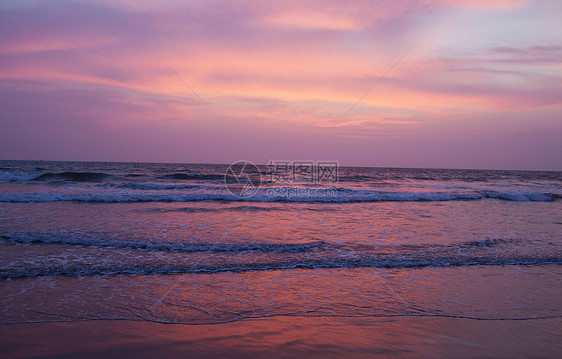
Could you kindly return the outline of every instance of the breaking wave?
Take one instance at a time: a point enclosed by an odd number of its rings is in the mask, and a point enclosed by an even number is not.
[[[107,174],[99,172],[75,172],[67,171],[69,172],[54,173],[46,172],[33,180],[43,181],[56,180],[62,181],[83,182],[96,182],[101,181],[111,176]]]
[[[118,240],[98,238],[87,238],[68,236],[41,234],[13,234],[9,235],[0,235],[0,238],[8,241],[14,244],[50,244],[73,245],[88,247],[106,247],[126,249],[132,249],[148,251],[177,252],[274,252],[280,253],[293,252],[303,252],[316,249],[324,243],[323,241],[315,241],[295,244],[289,243],[198,243],[161,243],[146,241],[136,241]]]
[[[301,194],[301,189],[295,189],[296,195],[292,195],[290,190],[277,193],[259,190],[255,195],[247,197],[238,197],[225,191],[212,193],[168,192],[126,191],[108,191],[101,193],[68,193],[64,192],[36,193],[5,192],[0,194],[0,202],[26,203],[39,202],[57,202],[61,201],[82,202],[118,203],[125,202],[188,202],[211,201],[238,202],[309,202],[332,203],[377,202],[468,201],[480,200],[489,198],[508,201],[525,202],[551,202],[561,198],[561,194],[533,192],[495,192],[489,191],[477,193],[425,192],[400,192],[359,190],[317,191],[312,195]],[[319,195],[315,193],[335,193],[337,195]],[[172,189],[181,189],[176,186]],[[147,189],[153,185],[148,185]],[[185,187],[189,189],[193,187]]]

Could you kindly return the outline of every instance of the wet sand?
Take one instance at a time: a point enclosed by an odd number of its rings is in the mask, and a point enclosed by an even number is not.
[[[561,334],[562,318],[530,320],[482,320],[430,317],[360,318],[279,316],[269,318],[249,319],[223,324],[201,325],[162,324],[149,322],[93,320],[81,322],[14,324],[0,325],[0,357],[5,358],[23,358],[56,357],[60,358],[89,357],[119,358],[124,357],[146,358],[153,357],[169,358],[180,357],[226,357],[235,358],[258,357],[374,357],[417,358],[436,357],[459,358],[529,358],[556,358],[562,353]]]

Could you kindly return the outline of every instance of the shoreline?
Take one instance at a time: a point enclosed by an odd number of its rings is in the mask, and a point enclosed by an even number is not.
[[[120,357],[126,356],[145,357],[272,357],[318,356],[327,357],[371,357],[376,356],[408,358],[435,357],[535,357],[555,358],[562,350],[562,345],[551,338],[560,337],[562,318],[519,320],[480,320],[461,318],[426,317],[321,317],[280,316],[256,319],[247,319],[219,324],[167,324],[142,321],[120,320],[92,320],[71,322],[0,324],[0,354],[3,358],[78,357]]]

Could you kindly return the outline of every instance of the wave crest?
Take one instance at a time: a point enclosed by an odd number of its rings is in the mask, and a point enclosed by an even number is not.
[[[471,193],[427,192],[398,192],[353,190],[349,189],[345,191],[338,190],[338,195],[289,196],[279,195],[268,195],[267,191],[260,190],[257,194],[243,198],[235,196],[225,191],[221,192],[207,193],[165,192],[157,193],[140,190],[118,190],[101,193],[30,193],[10,192],[0,193],[0,202],[26,203],[39,202],[57,202],[61,201],[84,202],[116,203],[135,202],[188,202],[211,201],[234,202],[291,202],[344,203],[367,202],[421,202],[444,201],[470,201],[486,199],[492,199],[521,202],[551,202],[561,198],[560,194],[532,192],[527,193],[521,192],[493,192]]]
[[[9,235],[2,235],[0,238],[4,239],[14,244],[49,244],[74,245],[92,247],[105,247],[151,251],[176,252],[275,252],[279,253],[298,252],[304,252],[316,249],[324,243],[323,241],[315,241],[295,244],[291,243],[185,243],[159,243],[148,241],[135,241],[119,240],[96,238],[83,238],[68,236],[41,234],[13,234]]]
[[[107,174],[102,172],[78,172],[66,171],[68,172],[52,173],[48,172],[41,175],[34,180],[43,181],[56,180],[78,182],[95,182],[102,181],[111,176]]]

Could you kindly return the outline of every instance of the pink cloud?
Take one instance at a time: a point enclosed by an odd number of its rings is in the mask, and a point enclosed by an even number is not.
[[[439,37],[433,37],[437,31],[447,31],[450,20],[441,23],[441,17],[483,13],[489,16],[516,13],[523,17],[533,5],[520,1],[476,1],[461,5],[451,1],[362,1],[345,4],[336,0],[322,2],[322,6],[298,1],[250,2],[215,1],[196,3],[173,1],[146,3],[126,1],[100,3],[84,2],[41,2],[0,8],[0,88],[2,95],[4,137],[0,157],[32,158],[46,153],[53,158],[65,155],[65,142],[85,159],[94,159],[96,147],[106,160],[114,153],[117,159],[206,162],[227,162],[238,157],[264,162],[271,158],[310,156],[331,157],[357,165],[453,166],[452,160],[443,158],[438,149],[460,143],[475,159],[453,150],[468,168],[488,159],[477,148],[491,146],[494,135],[504,144],[511,140],[526,144],[537,157],[552,158],[546,151],[560,148],[554,140],[561,127],[551,120],[561,116],[560,45],[538,39],[535,45],[518,46],[514,40],[499,44],[483,39],[481,45],[468,51],[460,45],[447,52],[438,51]],[[155,50],[218,114],[259,150],[258,154],[244,149],[233,134],[151,50]],[[407,49],[428,36],[344,118],[340,116],[365,94]],[[339,123],[318,151],[311,151],[311,143],[335,123]],[[510,167],[528,167],[531,162],[509,158]],[[474,124],[490,128],[490,135],[480,135]],[[517,127],[501,121],[502,117],[517,118]],[[502,167],[501,157],[485,165]],[[556,160],[542,165],[554,169]],[[425,33],[427,26],[436,24],[435,29]],[[151,145],[152,153],[140,143]],[[520,141],[520,133],[526,134],[527,139]],[[393,152],[384,157],[380,152]]]

